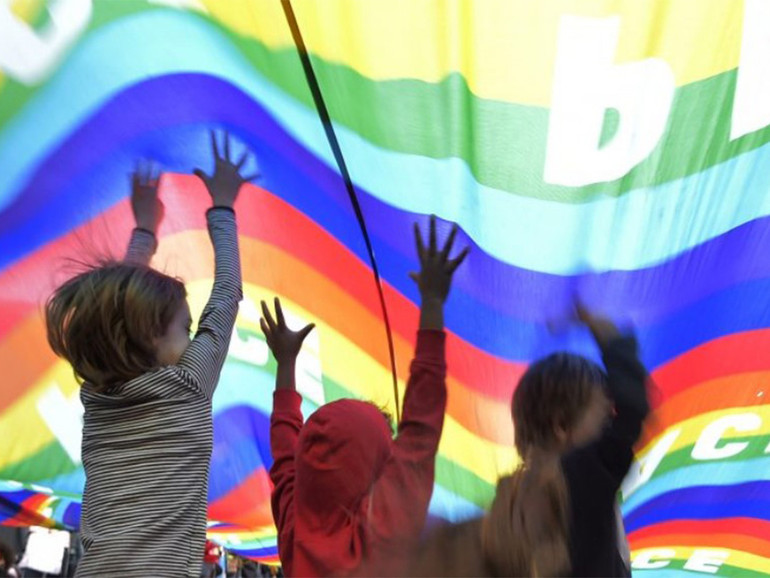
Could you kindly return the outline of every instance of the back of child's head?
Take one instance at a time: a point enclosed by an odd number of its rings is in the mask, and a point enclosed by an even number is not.
[[[570,447],[564,441],[584,418],[597,393],[602,391],[606,383],[606,376],[600,367],[584,357],[566,353],[556,353],[531,364],[520,380],[513,395],[512,412],[516,447],[522,461],[515,473],[499,480],[495,498],[482,524],[481,545],[484,560],[492,576],[534,575],[539,576],[559,576],[569,572],[568,497],[566,483],[560,464],[560,455]]]
[[[48,341],[54,352],[71,364],[77,378],[99,388],[121,384],[156,368],[158,364],[154,340],[163,334],[187,295],[182,282],[147,266],[120,262],[110,262],[90,269],[75,276],[56,289],[47,302],[45,312]]]
[[[598,388],[604,389],[606,382],[606,375],[598,365],[581,356],[568,353],[555,353],[531,364],[520,380],[513,396],[512,407],[516,449],[523,460],[532,448],[547,451],[553,450],[558,446],[557,430],[570,432],[578,423]]]
[[[295,453],[295,466],[296,470],[293,508],[296,522],[293,547],[296,559],[300,557],[315,568],[322,575],[350,575],[368,555],[367,526],[371,503],[367,500],[390,455],[393,441],[389,425],[379,408],[371,403],[348,399],[343,399],[324,405],[311,415],[300,430]]]
[[[380,409],[371,403],[349,399],[342,399],[322,406],[308,418],[299,435],[297,454],[297,476],[298,492],[302,494],[306,488],[309,496],[317,495],[320,499],[312,505],[317,513],[327,512],[331,514],[340,508],[351,509],[367,495],[373,483],[379,476],[391,450],[392,437],[389,425]]]

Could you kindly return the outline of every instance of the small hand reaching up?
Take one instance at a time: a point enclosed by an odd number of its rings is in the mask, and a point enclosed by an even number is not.
[[[613,321],[592,312],[580,301],[575,301],[575,310],[577,319],[588,327],[597,343],[600,347],[604,347],[612,340],[620,336],[620,332]]]
[[[260,320],[260,325],[267,341],[269,348],[278,362],[289,360],[298,357],[303,341],[316,325],[312,323],[297,331],[290,330],[286,324],[280,300],[276,297],[274,301],[275,309],[275,320],[273,317],[265,301],[261,301],[263,316]]]
[[[231,141],[229,133],[225,132],[221,151],[218,144],[216,133],[211,130],[210,137],[215,164],[213,173],[210,177],[202,169],[197,168],[193,171],[205,184],[212,198],[213,206],[232,208],[242,185],[259,177],[258,171],[243,177],[241,173],[251,155],[248,150],[244,150],[237,162],[231,159]]]
[[[450,259],[450,254],[458,228],[455,224],[440,251],[437,245],[435,216],[431,216],[429,232],[428,246],[426,247],[417,224],[414,225],[415,240],[421,269],[419,273],[411,272],[410,277],[417,283],[421,296],[421,306],[420,329],[443,329],[443,306],[450,289],[454,272],[464,260],[469,252],[469,248],[463,249],[457,257]]]
[[[158,189],[161,173],[151,162],[139,161],[131,175],[131,205],[137,227],[155,234],[164,215],[164,206],[158,197]]]

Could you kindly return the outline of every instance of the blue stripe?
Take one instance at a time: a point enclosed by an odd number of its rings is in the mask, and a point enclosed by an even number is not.
[[[630,495],[624,502],[621,507],[624,516],[629,516],[637,509],[653,499],[673,490],[683,489],[707,484],[711,486],[726,486],[740,484],[752,481],[765,481],[770,482],[770,456],[738,462],[718,463],[707,463],[689,466],[672,471],[652,479]]]
[[[626,529],[629,533],[644,527],[671,520],[711,520],[736,517],[744,517],[770,521],[770,482],[761,481],[729,486],[701,486],[672,491],[647,502],[625,518]]]
[[[357,184],[392,205],[407,211],[438,214],[461,223],[481,247],[503,260],[529,269],[568,274],[594,269],[635,269],[658,263],[733,228],[770,213],[769,183],[770,159],[765,146],[693,176],[653,188],[636,190],[618,199],[604,199],[580,205],[567,205],[526,198],[476,184],[464,162],[457,159],[435,160],[380,150],[338,125],[338,134]],[[0,174],[0,207],[19,195],[25,181],[51,149],[114,93],[145,78],[182,71],[192,71],[224,77],[261,101],[304,146],[332,167],[331,157],[314,112],[288,98],[258,74],[222,34],[193,14],[159,11],[128,17],[89,34],[75,49],[55,77],[0,136],[0,158],[7,169]],[[110,74],[97,74],[106,64],[93,56],[110,53]],[[742,194],[726,195],[724,188],[729,176],[730,188]],[[67,107],[61,107],[62,95],[67,95]],[[452,202],[447,202],[446,191],[452,191]],[[519,242],[511,242],[512,231]]]
[[[269,417],[249,407],[237,406],[217,414],[214,418],[214,449],[211,460],[208,501],[212,502],[224,496],[236,488],[250,475],[258,469],[269,469],[272,464],[269,439]]]
[[[191,102],[199,95],[207,95],[193,107],[193,117],[207,117],[224,102],[236,104],[233,108],[250,121],[240,129],[239,135],[256,148],[264,166],[265,185],[276,191],[288,202],[304,211],[363,260],[364,248],[339,181],[331,171],[319,169],[315,181],[310,178],[313,165],[294,164],[283,155],[301,155],[301,149],[288,138],[257,105],[228,85],[208,77],[175,77],[179,90],[185,89]],[[115,152],[115,158],[88,172],[88,176],[67,178],[64,186],[47,170],[30,191],[30,199],[39,194],[49,198],[45,208],[46,227],[41,227],[38,220],[20,220],[15,230],[0,229],[0,256],[6,263],[11,256],[42,242],[39,238],[47,228],[47,235],[62,234],[86,218],[73,199],[90,197],[93,209],[98,212],[117,201],[124,193],[106,185],[127,170],[140,150],[156,153],[171,166],[190,165],[197,159],[206,158],[208,146],[204,126],[183,124],[161,131],[149,132]],[[512,319],[471,296],[463,287],[474,287],[474,293],[491,292],[502,296],[510,290],[509,300],[517,300],[516,288],[497,285],[496,279],[479,278],[472,256],[468,264],[458,271],[458,287],[452,292],[447,313],[448,327],[476,346],[494,355],[513,360],[530,360],[559,349],[569,349],[598,357],[586,333],[576,330],[555,337],[541,324]],[[697,345],[723,335],[770,325],[770,313],[764,305],[769,283],[763,279],[731,288],[699,302],[652,327],[641,327],[640,332],[645,360],[652,368]],[[377,251],[385,278],[412,300],[417,300],[416,290],[404,272],[414,268],[413,258],[407,261],[400,250],[377,238]],[[379,220],[391,226],[392,238],[408,237],[407,224],[413,217],[393,211],[389,214],[382,205]],[[90,146],[74,147],[72,155],[96,154],[85,151],[100,150],[103,156],[110,144],[87,141]],[[160,94],[178,94],[168,84],[172,78],[147,83],[163,89]],[[163,113],[179,107],[174,99],[167,101]],[[125,102],[118,99],[109,114],[117,114]],[[70,166],[66,157],[56,156],[56,166]],[[622,279],[616,288],[617,296],[630,279]],[[127,122],[140,126],[140,119],[127,117]],[[556,309],[565,305],[554,298]],[[183,149],[174,146],[179,142],[187,143]],[[56,179],[47,188],[45,179]],[[604,288],[598,284],[594,291],[601,292]]]

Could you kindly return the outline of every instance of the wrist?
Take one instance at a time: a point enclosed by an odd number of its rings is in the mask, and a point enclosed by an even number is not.
[[[276,381],[276,390],[296,390],[295,375],[295,357],[283,357],[276,357],[277,364]]]
[[[443,299],[427,299],[423,298],[420,313],[420,329],[442,330],[444,327],[444,317],[443,313],[444,307]]]
[[[147,232],[153,234],[151,235],[156,235],[157,229],[157,225],[153,222],[148,222],[141,220],[136,220],[136,228]]]
[[[217,196],[212,196],[212,208],[225,208],[232,209],[233,207],[234,199],[230,198],[225,198]]]
[[[443,307],[445,299],[441,296],[437,294],[421,294],[421,302],[423,307]]]

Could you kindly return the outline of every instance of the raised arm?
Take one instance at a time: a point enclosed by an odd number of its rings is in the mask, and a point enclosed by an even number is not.
[[[232,207],[243,184],[257,176],[244,177],[239,173],[248,159],[248,151],[244,152],[238,163],[231,160],[229,135],[225,134],[223,149],[221,154],[213,131],[211,137],[215,166],[213,175],[209,176],[198,168],[194,172],[205,184],[212,198],[213,207],[207,211],[208,230],[214,250],[215,262],[215,274],[212,292],[199,321],[196,334],[177,365],[190,376],[195,386],[199,388],[209,397],[213,396],[228,349],[234,326],[239,302],[242,298],[242,283],[236,221]]]
[[[595,453],[602,465],[619,487],[631,464],[633,457],[633,447],[641,433],[643,423],[650,410],[647,392],[648,373],[639,359],[637,342],[634,336],[630,334],[622,335],[610,320],[592,314],[582,306],[578,306],[578,317],[588,326],[601,350],[605,367],[607,371],[609,393],[615,410],[608,428],[606,428],[599,439],[587,448],[587,452]]]
[[[164,207],[158,196],[158,189],[160,174],[150,163],[139,162],[131,176],[131,205],[136,226],[133,230],[124,261],[141,265],[148,265],[157,248],[157,241],[156,236],[158,227],[164,215]]]
[[[373,488],[370,505],[371,517],[369,525],[372,539],[378,545],[373,550],[378,559],[372,561],[376,571],[399,574],[404,569],[390,565],[405,557],[398,555],[416,543],[423,528],[433,488],[435,473],[435,460],[442,431],[447,398],[444,321],[444,305],[451,286],[452,276],[467,254],[467,247],[454,260],[449,257],[457,230],[454,226],[443,247],[437,248],[435,218],[431,218],[428,247],[424,243],[419,230],[415,224],[416,247],[421,267],[420,272],[409,274],[418,285],[421,297],[420,327],[404,400],[403,414],[391,455]]]
[[[310,324],[295,332],[287,327],[279,298],[275,298],[275,319],[264,301],[261,303],[263,315],[260,324],[268,344],[277,362],[276,385],[270,429],[270,441],[273,464],[270,470],[270,477],[274,487],[271,498],[271,503],[274,520],[278,531],[278,545],[280,557],[285,566],[290,564],[292,553],[285,550],[293,543],[294,521],[295,449],[303,420],[300,409],[301,397],[296,391],[295,380],[296,359],[306,336],[311,332],[315,324]]]

